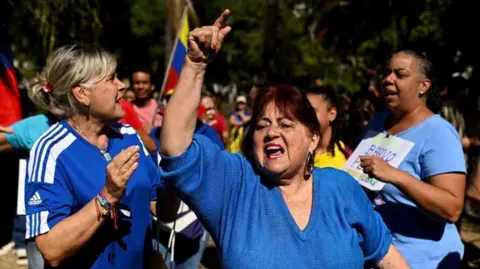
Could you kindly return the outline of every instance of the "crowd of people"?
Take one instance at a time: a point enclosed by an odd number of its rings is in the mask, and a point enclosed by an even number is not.
[[[453,74],[442,90],[436,83],[432,63],[414,51],[401,51],[393,54],[386,67],[386,74],[355,95],[344,94],[318,80],[307,90],[284,84],[255,85],[248,94],[236,97],[234,110],[224,116],[216,99],[202,90],[208,65],[220,50],[231,29],[226,23],[230,11],[226,10],[212,25],[190,31],[188,51],[176,88],[165,92],[160,101],[156,99],[152,71],[145,67],[132,69],[129,87],[116,76],[116,58],[105,50],[75,45],[63,46],[50,55],[42,72],[33,80],[29,90],[29,97],[43,113],[24,119],[8,127],[0,126],[0,151],[25,150],[30,152],[25,164],[24,212],[16,217],[12,236],[15,242],[0,249],[0,256],[16,246],[19,264],[28,264],[30,268],[199,268],[203,253],[210,239],[215,243],[222,268],[476,268],[480,263],[475,226],[479,225],[480,167],[477,163],[480,144],[475,118],[479,108],[467,79],[460,74]],[[414,145],[399,166],[394,166],[379,154],[359,155],[359,165],[364,173],[386,184],[380,191],[373,192],[361,186],[356,180],[342,169],[361,141],[378,136],[406,141]]]

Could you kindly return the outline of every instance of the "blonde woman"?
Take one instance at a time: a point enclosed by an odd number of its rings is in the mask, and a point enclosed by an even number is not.
[[[30,94],[31,99],[40,107],[64,116],[65,119],[51,126],[33,145],[27,167],[26,198],[27,224],[26,239],[35,241],[48,266],[64,268],[146,268],[149,263],[148,257],[150,248],[149,229],[150,212],[156,212],[156,190],[161,185],[156,167],[149,157],[133,127],[116,123],[125,113],[118,101],[123,97],[124,84],[116,77],[116,59],[104,50],[74,46],[65,46],[55,51],[49,58],[43,72],[35,79]]]

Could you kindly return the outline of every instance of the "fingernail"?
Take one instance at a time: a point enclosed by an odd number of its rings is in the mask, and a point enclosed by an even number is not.
[[[212,49],[215,50],[216,50],[217,45],[212,45]]]
[[[135,151],[136,149],[138,151],[140,148],[137,144],[135,147]]]

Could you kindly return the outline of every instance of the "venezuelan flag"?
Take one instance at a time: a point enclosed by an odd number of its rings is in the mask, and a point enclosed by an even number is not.
[[[162,87],[162,95],[164,95],[168,92],[171,92],[176,87],[186,55],[187,55],[188,41],[189,28],[187,10],[185,9],[181,20],[181,24],[177,35],[177,39],[174,46],[173,52],[170,58],[170,62],[167,68],[168,72],[167,75],[166,82],[164,82],[164,87]]]
[[[17,121],[22,120],[22,113],[20,101],[20,95],[17,82],[16,76],[16,72],[13,66],[13,56],[11,51],[8,46],[2,47],[0,46],[0,117],[0,125],[9,126]]]

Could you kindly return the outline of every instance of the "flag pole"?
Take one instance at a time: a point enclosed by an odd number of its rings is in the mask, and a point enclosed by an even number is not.
[[[187,12],[188,10],[188,6],[184,7],[183,13],[180,22],[180,27],[178,28],[176,36],[174,45],[172,51],[170,55],[169,61],[165,71],[163,80],[159,95],[157,101],[157,112],[160,107],[161,101],[161,100],[165,90],[164,88],[166,84],[168,78],[168,74],[171,68],[172,62],[173,62],[174,54],[178,45],[180,35],[182,30],[183,22],[185,18],[185,16],[188,16]],[[154,124],[156,119],[157,113],[155,113],[152,120],[152,127]]]

